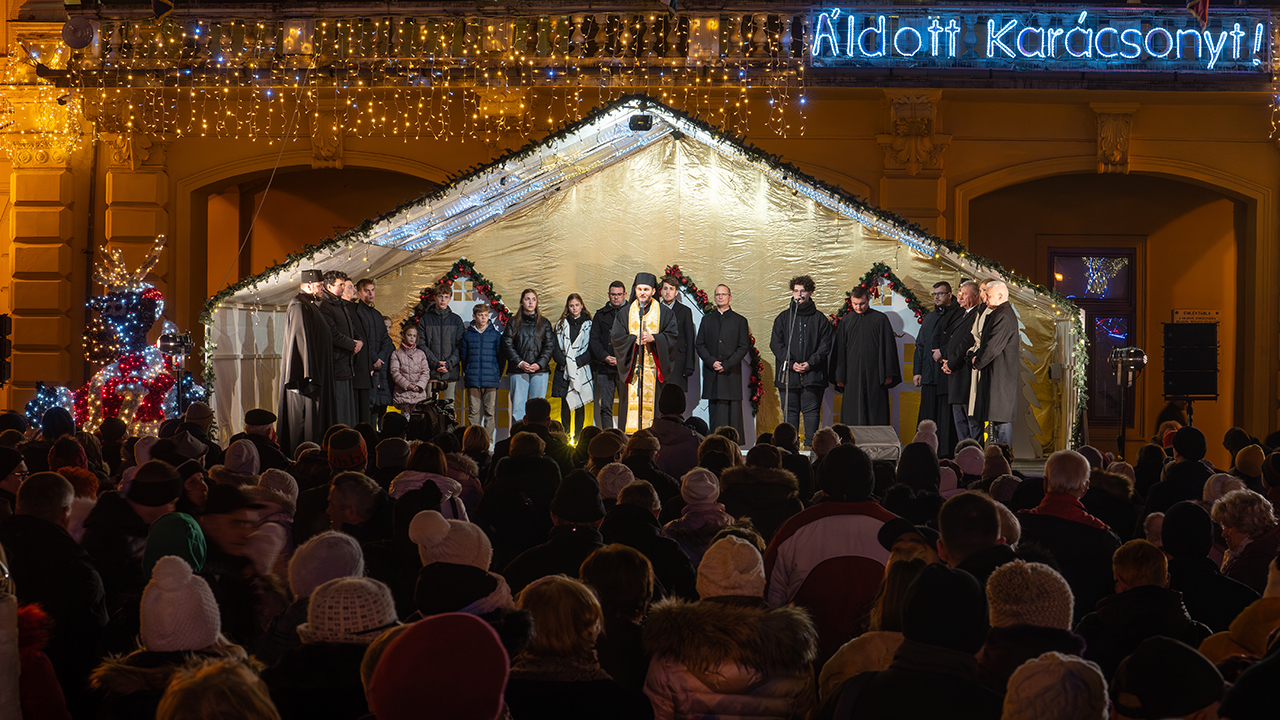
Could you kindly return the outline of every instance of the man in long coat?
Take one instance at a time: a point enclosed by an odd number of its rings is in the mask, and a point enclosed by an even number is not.
[[[343,287],[349,279],[344,272],[331,270],[325,273],[320,292],[320,313],[329,327],[331,346],[334,422],[354,426],[358,421],[353,380],[355,366],[354,357],[363,348],[363,341],[357,337],[357,332],[353,327],[349,303],[342,298]]]
[[[296,448],[304,442],[318,442],[333,423],[332,337],[327,323],[318,308],[322,273],[318,270],[304,270],[302,274],[300,291],[288,304],[282,356],[281,393],[278,409],[279,434],[278,441],[283,452],[291,459]]]
[[[354,306],[355,318],[360,326],[366,345],[364,352],[368,352],[371,362],[369,370],[371,381],[371,387],[369,399],[369,415],[376,428],[380,422],[382,413],[377,411],[389,404],[387,388],[390,357],[394,350],[394,346],[386,330],[382,315],[373,305],[376,295],[376,281],[366,278],[360,280],[356,285],[358,300]]]
[[[946,375],[941,371],[943,341],[947,336],[944,331],[963,315],[963,310],[953,300],[951,285],[945,281],[933,285],[934,309],[925,316],[916,339],[913,362],[914,384],[921,389],[920,403],[917,423],[927,419],[936,422],[939,456],[951,457],[955,442]]]
[[[870,308],[870,291],[864,287],[857,287],[852,292],[851,302],[852,310],[841,319],[837,328],[835,347],[833,351],[833,381],[842,393],[841,422],[853,426],[888,426],[891,420],[891,407],[888,391],[902,382],[901,369],[895,335],[886,315]]]
[[[750,343],[747,319],[731,309],[731,292],[728,286],[718,285],[713,290],[716,309],[703,317],[697,335],[696,348],[703,365],[702,398],[709,401],[709,423],[712,429],[728,425],[738,431],[740,441],[745,441],[742,408],[743,381],[742,376],[742,362],[748,352]]]
[[[967,360],[968,352],[973,346],[972,328],[981,311],[978,285],[972,281],[965,281],[960,287],[958,302],[963,311],[953,323],[943,328],[937,343],[943,352],[942,372],[946,378],[947,393],[956,434],[951,450],[959,441],[967,439],[978,439],[981,433],[981,425],[970,418],[968,410],[971,376]]]
[[[657,399],[670,361],[672,344],[677,341],[677,327],[674,313],[652,298],[659,282],[653,273],[637,273],[633,284],[631,301],[617,311],[610,338],[617,361],[621,427],[629,434],[650,426],[656,418]]]
[[[775,357],[775,386],[784,401],[785,421],[799,429],[801,414],[804,419],[804,437],[810,439],[820,426],[821,403],[828,383],[827,374],[833,334],[830,320],[816,308],[811,296],[817,286],[809,275],[794,277],[790,282],[792,298],[789,308],[776,316],[772,329],[770,347]]]
[[[1021,387],[1020,368],[1021,344],[1017,318],[1009,299],[1008,287],[1002,280],[988,282],[987,291],[990,314],[985,321],[979,346],[972,358],[973,367],[980,371],[976,417],[990,423],[989,440],[993,442],[1012,443],[1012,423],[1016,416],[1018,395]]]
[[[673,276],[663,276],[659,292],[662,305],[675,314],[677,326],[677,340],[672,346],[671,353],[670,372],[664,373],[664,384],[676,384],[687,394],[689,387],[689,379],[696,370],[696,336],[697,328],[693,321],[691,309],[680,300],[679,282]]]

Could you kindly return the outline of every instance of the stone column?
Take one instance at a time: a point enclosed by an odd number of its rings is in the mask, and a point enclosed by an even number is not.
[[[944,222],[942,214],[946,206],[946,182],[942,175],[943,154],[951,141],[952,136],[936,133],[937,111],[942,91],[898,90],[885,90],[888,107],[889,132],[877,136],[877,141],[884,152],[884,173],[880,185],[880,207],[899,213],[935,234],[942,236]]]
[[[167,142],[134,134],[104,135],[104,157],[107,167],[105,178],[105,212],[103,235],[106,245],[102,252],[118,250],[128,267],[137,267],[148,254],[157,235],[169,233],[169,179],[165,169]],[[175,299],[172,292],[174,279],[172,259],[176,250],[171,239],[148,280],[163,293],[171,305]]]

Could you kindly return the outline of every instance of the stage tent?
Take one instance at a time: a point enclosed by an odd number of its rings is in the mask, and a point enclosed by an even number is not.
[[[538,290],[543,313],[554,323],[569,292],[581,292],[592,312],[604,303],[607,285],[616,278],[629,284],[637,271],[661,274],[675,264],[708,295],[719,282],[733,288],[733,308],[748,318],[763,364],[764,395],[752,424],[753,406],[743,394],[748,433],[780,422],[780,397],[773,387],[774,361],[768,342],[773,319],[789,305],[788,278],[809,273],[819,286],[813,298],[821,311],[834,315],[845,306],[850,288],[873,280],[881,294],[873,306],[888,314],[898,337],[904,383],[893,391],[894,424],[904,443],[913,437],[920,393],[911,383],[914,342],[919,326],[912,304],[928,306],[934,282],[1000,277],[1007,281],[1023,332],[1022,421],[1015,424],[1015,453],[1025,459],[1068,446],[1079,428],[1085,362],[1080,311],[1068,300],[906,223],[647,97],[632,96],[603,107],[581,121],[467,174],[440,191],[309,248],[278,265],[236,284],[208,300],[206,359],[223,437],[238,430],[244,409],[276,406],[284,311],[304,268],[341,269],[353,277],[377,277],[379,310],[400,322],[409,316],[422,290],[466,258],[513,310],[524,287]],[[469,321],[474,288],[460,281],[452,308]],[[828,394],[823,424],[838,416],[839,399]]]

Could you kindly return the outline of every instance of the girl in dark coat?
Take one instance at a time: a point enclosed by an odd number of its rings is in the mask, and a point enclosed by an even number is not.
[[[533,289],[526,289],[521,294],[520,309],[507,324],[502,340],[502,354],[506,361],[510,384],[510,406],[513,417],[523,417],[525,404],[529,398],[546,398],[550,364],[555,346],[554,333],[551,324],[542,315],[538,307],[538,295]]]

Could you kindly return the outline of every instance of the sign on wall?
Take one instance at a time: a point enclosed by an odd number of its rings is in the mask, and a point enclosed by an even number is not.
[[[919,68],[970,68],[1039,71],[1229,73],[1269,73],[1271,61],[1270,14],[1268,10],[1235,8],[1210,11],[1208,26],[1202,31],[1198,20],[1183,9],[1129,8],[916,8],[852,6],[815,9],[812,18],[811,65],[818,67]]]

